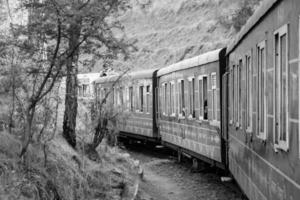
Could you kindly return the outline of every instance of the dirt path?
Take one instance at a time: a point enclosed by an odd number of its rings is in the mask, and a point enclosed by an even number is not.
[[[232,182],[224,183],[220,181],[220,177],[214,171],[209,169],[199,173],[192,173],[190,163],[178,163],[170,156],[170,152],[166,153],[161,153],[162,150],[158,149],[145,149],[141,146],[136,149],[131,149],[127,151],[135,159],[139,160],[144,171],[143,175],[144,175],[143,179],[140,183],[140,188],[138,193],[137,200],[240,200],[245,199],[236,185]]]
[[[172,200],[180,200],[184,199],[184,190],[183,190],[175,183],[169,178],[171,177],[163,176],[152,170],[153,165],[154,165],[165,162],[165,163],[170,162],[172,161],[169,160],[160,160],[159,162],[155,161],[153,161],[149,163],[143,165],[144,172],[144,176],[142,181],[140,184],[140,191],[138,197],[138,199],[143,200]]]

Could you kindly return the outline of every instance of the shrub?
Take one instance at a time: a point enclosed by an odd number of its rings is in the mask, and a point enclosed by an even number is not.
[[[253,6],[248,2],[250,1],[244,1],[244,2],[240,8],[234,14],[232,18],[232,21],[234,29],[238,32],[247,21],[249,17],[251,17],[254,11]]]

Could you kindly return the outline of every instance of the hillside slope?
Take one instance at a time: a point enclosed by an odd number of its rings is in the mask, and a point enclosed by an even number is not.
[[[132,9],[123,16],[121,21],[124,24],[127,37],[133,40],[137,40],[138,51],[134,54],[130,63],[134,69],[156,68],[160,68],[187,58],[195,56],[207,51],[226,46],[230,40],[236,33],[233,25],[234,21],[232,19],[236,13],[246,5],[254,10],[260,0],[163,0],[132,0]]]

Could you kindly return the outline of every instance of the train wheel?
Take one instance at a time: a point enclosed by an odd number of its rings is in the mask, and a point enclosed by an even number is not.
[[[199,169],[199,163],[197,158],[193,158],[192,161],[192,171],[198,171]]]

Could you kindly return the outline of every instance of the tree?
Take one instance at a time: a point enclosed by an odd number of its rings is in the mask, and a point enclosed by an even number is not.
[[[24,13],[24,17],[28,15],[28,20],[26,24],[11,24],[10,29],[2,45],[1,60],[11,60],[9,57],[14,53],[17,60],[13,70],[16,83],[14,81],[14,95],[16,99],[16,103],[23,117],[24,131],[20,156],[25,155],[26,151],[32,140],[33,136],[36,132],[35,122],[37,119],[36,112],[42,106],[45,99],[50,97],[53,89],[62,76],[67,75],[67,80],[71,79],[67,86],[70,90],[67,90],[67,101],[71,98],[72,107],[67,103],[67,117],[65,117],[67,130],[64,134],[68,141],[74,146],[74,139],[73,128],[76,124],[71,122],[76,116],[76,106],[77,102],[76,85],[76,74],[79,60],[83,61],[88,64],[94,63],[95,59],[102,59],[106,58],[113,59],[121,56],[127,58],[127,51],[131,45],[125,42],[124,38],[115,38],[112,28],[118,30],[123,28],[117,21],[113,20],[119,10],[125,8],[125,3],[119,0],[109,0],[105,1],[95,0],[78,1],[60,0],[23,0],[20,4],[20,10]],[[0,62],[4,69],[6,62]],[[80,55],[86,55],[84,59],[80,59]],[[6,71],[0,74],[5,76]]]
[[[102,141],[105,136],[108,132],[109,128],[109,123],[111,123],[114,129],[116,129],[117,123],[117,122],[121,117],[124,113],[124,109],[123,105],[117,106],[116,106],[114,102],[115,101],[110,98],[114,98],[114,88],[118,85],[124,81],[124,76],[128,71],[129,70],[125,70],[123,73],[117,76],[113,77],[114,80],[111,81],[110,86],[106,91],[102,99],[97,99],[95,107],[93,132],[93,139],[89,147],[90,150],[95,151],[96,149]],[[123,100],[123,94],[122,96],[122,102]]]
[[[123,30],[122,25],[116,20],[119,13],[128,6],[124,0],[82,0],[70,2],[66,1],[64,7],[65,12],[70,14],[64,16],[66,22],[67,20],[67,26],[66,33],[68,37],[68,49],[71,50],[78,46],[73,54],[68,59],[66,63],[67,76],[66,81],[66,88],[65,109],[63,127],[63,135],[74,148],[76,145],[76,135],[75,130],[76,126],[77,104],[77,84],[78,62],[80,58],[79,53],[85,55],[84,62],[89,64],[94,63],[95,59],[112,59],[121,54],[125,56],[125,59],[128,55],[128,49],[131,45],[125,41],[122,37],[116,37],[115,33]]]

